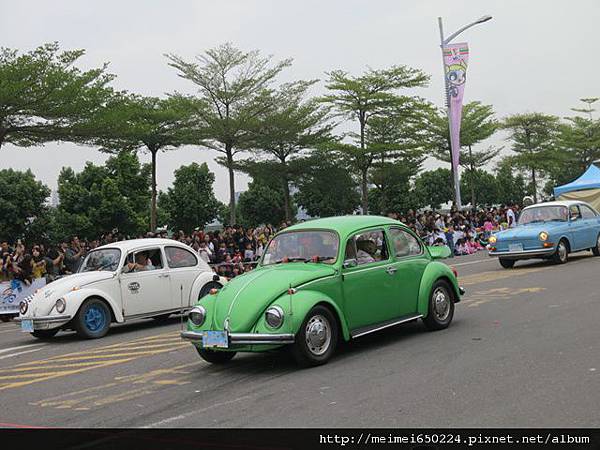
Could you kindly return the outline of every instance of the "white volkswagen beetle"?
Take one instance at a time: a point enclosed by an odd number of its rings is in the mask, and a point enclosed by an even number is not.
[[[21,302],[19,318],[21,329],[39,338],[51,338],[61,329],[74,329],[83,338],[99,338],[106,334],[111,323],[122,323],[133,319],[146,318],[164,319],[173,313],[187,310],[212,289],[220,287],[227,281],[214,273],[209,266],[186,245],[170,239],[137,239],[118,242],[99,247],[88,253],[77,273],[55,280]]]

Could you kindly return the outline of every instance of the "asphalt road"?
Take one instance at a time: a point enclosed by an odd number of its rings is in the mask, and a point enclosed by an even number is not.
[[[600,260],[589,253],[575,254],[567,265],[558,266],[543,262],[520,262],[514,270],[505,270],[483,252],[448,261],[459,270],[459,279],[467,291],[448,330],[428,333],[420,322],[398,326],[342,346],[336,357],[325,366],[300,370],[285,352],[266,354],[240,354],[227,367],[214,367],[200,360],[192,346],[179,340],[179,318],[159,326],[151,320],[114,327],[104,339],[83,342],[72,333],[62,332],[49,342],[41,342],[19,331],[15,324],[0,324],[0,426],[95,427],[515,427],[600,427]]]

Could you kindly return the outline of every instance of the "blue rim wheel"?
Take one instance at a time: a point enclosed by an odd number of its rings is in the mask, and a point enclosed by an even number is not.
[[[91,305],[86,311],[84,317],[84,321],[87,328],[90,332],[96,332],[103,329],[105,327],[107,318],[106,317],[106,311],[102,308],[97,305]]]

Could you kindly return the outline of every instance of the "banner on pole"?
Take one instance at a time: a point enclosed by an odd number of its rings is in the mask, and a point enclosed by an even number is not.
[[[453,167],[458,169],[460,154],[460,131],[462,112],[462,107],[469,52],[468,43],[458,43],[456,44],[449,44],[443,47],[443,55],[444,61],[450,126],[450,141]]]
[[[0,314],[19,314],[19,304],[21,300],[35,293],[36,290],[45,286],[46,282],[45,278],[38,278],[33,280],[33,283],[29,286],[18,280],[13,280],[5,282],[0,282]]]

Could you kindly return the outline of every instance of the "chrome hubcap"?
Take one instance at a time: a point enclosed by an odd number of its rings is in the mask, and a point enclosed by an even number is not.
[[[448,317],[450,313],[450,298],[446,290],[441,287],[437,287],[433,294],[433,312],[436,318],[440,321],[445,321]]]
[[[567,251],[566,246],[562,243],[560,243],[558,249],[558,254],[561,261],[563,261],[565,260],[567,255]]]
[[[305,329],[306,343],[308,348],[311,353],[318,356],[324,354],[329,348],[331,341],[331,327],[327,319],[321,315],[315,315],[309,319]]]

